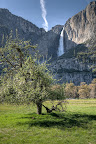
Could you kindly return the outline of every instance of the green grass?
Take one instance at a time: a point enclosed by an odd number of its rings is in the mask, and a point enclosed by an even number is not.
[[[41,115],[37,115],[36,112],[36,107],[32,105],[33,106],[17,106],[9,105],[3,104],[5,105],[0,105],[0,144],[50,144],[96,144],[96,100],[92,99],[93,100],[68,100],[69,104],[67,106],[67,111],[64,113],[55,112],[50,114],[45,113],[47,112],[43,108],[43,114]],[[46,102],[45,105],[50,106],[50,102]]]

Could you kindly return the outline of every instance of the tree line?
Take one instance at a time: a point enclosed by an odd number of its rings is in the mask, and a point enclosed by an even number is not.
[[[80,99],[95,98],[96,98],[96,79],[92,79],[94,80],[90,83],[92,84],[87,85],[85,82],[81,82],[80,85],[81,86],[76,86],[72,83],[66,83],[65,90],[65,95],[67,98],[71,98],[76,99],[74,98]]]

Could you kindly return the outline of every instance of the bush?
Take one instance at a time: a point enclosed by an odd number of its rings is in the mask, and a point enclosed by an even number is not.
[[[78,98],[78,87],[76,86],[72,83],[66,83],[65,92],[66,97],[69,98]]]
[[[90,90],[88,85],[84,82],[82,82],[79,87],[78,94],[79,94],[79,98],[84,99],[86,98],[90,98]]]

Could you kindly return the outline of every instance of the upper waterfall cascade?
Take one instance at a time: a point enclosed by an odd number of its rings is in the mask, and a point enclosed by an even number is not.
[[[63,54],[64,54],[64,44],[63,40],[64,34],[64,26],[63,28],[60,35],[59,45],[57,55],[60,56]]]

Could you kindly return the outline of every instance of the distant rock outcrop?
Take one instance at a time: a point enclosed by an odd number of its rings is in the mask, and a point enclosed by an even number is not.
[[[90,39],[95,37],[96,35],[96,1],[94,1],[90,3],[86,8],[86,9],[80,12],[68,20],[65,25],[64,38],[65,49],[66,51],[72,48],[73,47],[74,47],[78,44],[83,43],[88,40],[90,40]]]
[[[26,20],[21,17],[16,16],[14,15],[10,12],[8,11],[10,10],[0,8],[0,44],[2,39],[2,37],[4,33],[5,37],[9,34],[11,30],[13,31],[13,35],[15,35],[16,31],[17,28],[18,32],[20,38],[24,38],[26,40],[31,40],[32,44],[33,43],[40,37],[45,33],[46,33],[44,29],[40,28],[37,27],[37,26]]]

